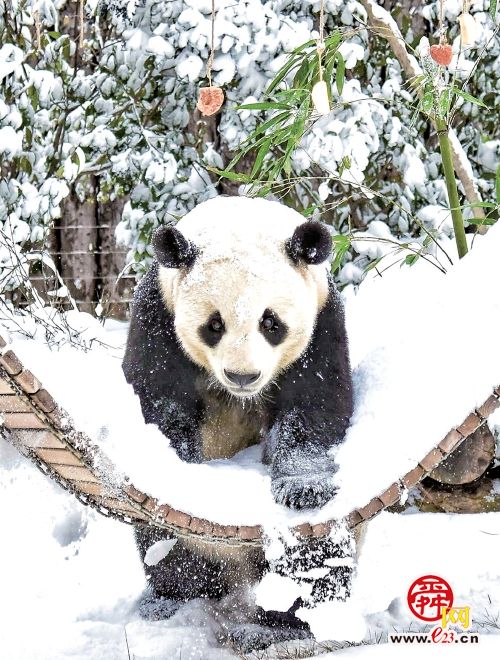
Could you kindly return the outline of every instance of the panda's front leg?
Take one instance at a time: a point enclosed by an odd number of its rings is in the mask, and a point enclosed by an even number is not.
[[[294,509],[310,508],[322,506],[334,496],[336,489],[332,478],[336,470],[335,462],[329,454],[331,448],[342,443],[353,411],[352,382],[342,304],[333,284],[331,282],[329,298],[318,316],[313,336],[306,352],[293,364],[286,369],[276,383],[276,389],[270,392],[269,429],[265,446],[264,459],[271,466],[272,492],[276,501]]]
[[[295,409],[280,415],[271,428],[266,446],[265,457],[271,468],[271,488],[275,501],[293,509],[321,507],[335,495],[337,489],[332,479],[337,467],[333,459],[327,454],[330,448],[341,441],[342,437],[331,438],[327,427],[332,425],[317,424],[301,411]]]

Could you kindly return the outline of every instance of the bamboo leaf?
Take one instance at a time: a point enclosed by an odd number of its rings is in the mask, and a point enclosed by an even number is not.
[[[235,108],[237,110],[271,110],[282,109],[280,110],[291,109],[285,103],[272,102],[259,102],[240,105]]]
[[[309,217],[313,214],[315,210],[319,208],[319,206],[317,205],[312,205],[302,210],[301,213],[304,217]]]
[[[283,112],[270,118],[270,119],[259,125],[247,139],[245,140],[249,140],[255,136],[260,135],[258,134],[264,133],[270,128],[281,121],[283,121],[289,117],[291,113],[287,112]]]
[[[439,115],[443,118],[445,118],[449,111],[452,94],[450,89],[444,89],[439,98],[438,111]]]
[[[499,202],[495,203],[491,202],[472,202],[474,203],[464,205],[463,209],[464,208],[488,208],[495,209],[499,203]]]
[[[495,194],[496,204],[500,206],[500,164],[497,168],[496,174],[495,189]]]
[[[485,108],[489,107],[485,104],[479,99],[478,99],[472,95],[465,92],[461,89],[456,87],[453,87],[453,92],[464,99],[470,102],[478,105]]]
[[[423,112],[427,114],[431,112],[433,105],[434,100],[433,93],[429,91],[425,93],[422,99],[421,106]]]
[[[495,224],[497,220],[492,218],[471,218],[467,220],[467,222],[472,225],[476,225],[483,226],[483,225],[490,226]]]
[[[309,47],[315,46],[316,44],[316,40],[310,40],[299,46],[292,51],[292,54],[295,55],[301,53],[306,49]]]
[[[372,270],[375,269],[383,258],[383,256],[377,258],[373,261],[368,264],[364,270],[366,274],[367,273]]]
[[[336,72],[336,85],[339,95],[341,95],[343,90],[345,78],[345,61],[343,57],[340,52],[336,52],[335,59],[337,63]]]
[[[490,3],[489,12],[493,20],[495,21],[497,8],[497,0],[491,0]]]
[[[335,56],[333,56],[327,61],[326,61],[324,77],[327,87],[328,98],[331,106],[332,102],[332,90],[331,86],[333,75],[333,68],[335,64]]]
[[[250,178],[254,178],[258,171],[259,171],[264,159],[266,155],[269,151],[271,143],[271,138],[267,138],[263,143],[260,148],[257,154],[251,173]]]
[[[420,255],[418,254],[409,254],[411,255],[407,255],[404,260],[404,263],[411,266],[412,265],[419,259]]]
[[[334,257],[331,268],[331,272],[334,273],[340,266],[343,258],[345,254],[349,249],[351,245],[351,240],[349,236],[337,235],[332,237],[334,253]]]
[[[310,64],[306,58],[298,69],[293,81],[293,88],[299,88],[304,85],[308,70]]]
[[[230,180],[246,183],[250,182],[250,178],[248,175],[241,173],[237,173],[226,170],[228,169],[222,170],[218,169],[214,167],[207,167],[206,169],[211,172],[223,177],[227,178]]]
[[[275,77],[270,83],[267,88],[265,94],[271,94],[277,87],[291,70],[299,64],[301,57],[291,57],[288,61],[278,72]]]
[[[341,33],[337,31],[338,32],[335,32],[331,35],[325,40],[325,47],[328,51],[328,49],[336,48],[341,41],[341,37],[342,37]]]

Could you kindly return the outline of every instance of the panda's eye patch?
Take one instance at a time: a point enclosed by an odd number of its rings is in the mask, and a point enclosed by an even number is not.
[[[259,329],[269,343],[275,346],[282,342],[286,336],[288,329],[285,323],[280,319],[276,313],[266,308],[259,323]]]
[[[208,346],[213,347],[219,343],[225,330],[225,326],[223,321],[219,312],[214,312],[209,318],[205,325],[201,326],[198,331],[201,338]]]

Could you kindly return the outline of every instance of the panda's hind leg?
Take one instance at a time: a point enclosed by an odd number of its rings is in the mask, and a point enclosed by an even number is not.
[[[144,561],[148,550],[156,542],[174,538],[174,536],[161,529],[145,526],[136,526],[135,537],[149,586],[143,595],[139,608],[140,614],[149,619],[170,618],[182,603],[195,598],[220,598],[228,593],[230,588],[226,578],[224,564],[199,553],[182,539],[178,539],[168,554],[157,563],[150,565]]]
[[[233,648],[240,653],[248,653],[252,651],[263,650],[273,644],[281,644],[291,641],[311,639],[312,635],[308,625],[295,617],[293,608],[286,613],[267,611],[257,608],[252,622],[241,623],[230,626],[228,632],[228,641]]]

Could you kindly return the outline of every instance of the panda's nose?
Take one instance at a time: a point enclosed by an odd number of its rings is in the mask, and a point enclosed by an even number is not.
[[[260,372],[254,373],[248,373],[246,374],[233,372],[224,370],[225,375],[229,381],[241,387],[247,386],[257,381],[261,374]]]

